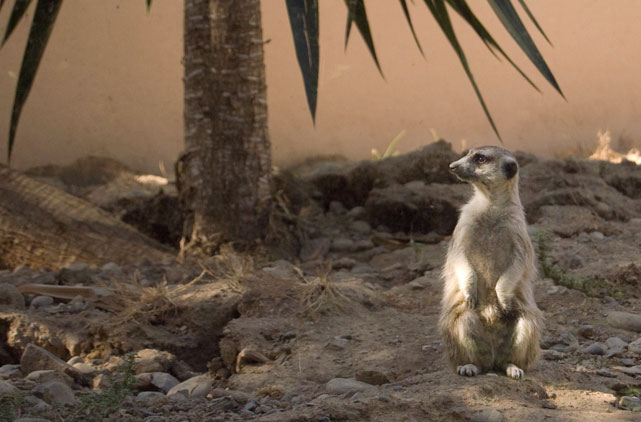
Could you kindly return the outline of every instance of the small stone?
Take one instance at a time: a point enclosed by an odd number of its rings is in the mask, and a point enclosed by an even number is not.
[[[641,338],[638,339],[632,342],[628,345],[628,351],[631,353],[637,354],[641,355]]]
[[[641,412],[641,399],[631,396],[624,396],[619,399],[618,406],[623,409],[630,410],[634,412]]]
[[[579,335],[580,335],[585,338],[593,338],[595,334],[595,333],[594,329],[592,325],[585,324],[580,326],[578,331]]]
[[[12,395],[17,394],[21,391],[18,388],[6,381],[0,380],[0,396],[6,394]]]
[[[630,367],[635,365],[635,361],[634,359],[626,358],[621,358],[620,361],[621,364],[625,366]]]
[[[641,365],[635,365],[637,366],[627,367],[615,366],[612,368],[620,371],[625,374],[633,377],[641,375]]]
[[[351,258],[347,257],[343,257],[332,263],[332,268],[336,270],[345,269],[349,269],[353,268],[357,261]]]
[[[163,404],[167,402],[167,398],[164,393],[160,392],[144,391],[139,393],[136,397],[136,401],[140,402],[144,402],[145,405],[150,406],[154,406],[158,405]]]
[[[84,359],[80,356],[74,356],[67,361],[68,364],[73,366],[74,364],[79,363],[84,363]]]
[[[106,374],[98,374],[93,378],[92,382],[92,386],[94,390],[106,390],[112,387],[112,381],[110,377]]]
[[[606,341],[608,348],[607,357],[617,356],[623,353],[627,347],[628,343],[617,337],[609,337]]]
[[[72,366],[81,373],[86,374],[93,377],[96,373],[97,369],[91,365],[87,364],[83,362],[79,362],[72,365]]]
[[[217,398],[230,397],[234,400],[239,403],[245,403],[249,401],[254,399],[254,396],[248,393],[240,391],[232,390],[228,390],[221,388],[216,388],[210,391],[213,398]],[[285,393],[287,394],[283,397],[283,401],[288,401],[289,393]]]
[[[349,210],[347,215],[351,218],[354,219],[362,219],[367,216],[366,215],[366,210],[364,207],[360,206],[356,206]]]
[[[39,398],[33,395],[28,395],[24,397],[24,402],[30,409],[30,413],[43,413],[48,412],[53,407],[47,403]]]
[[[423,276],[415,279],[409,283],[408,282],[409,287],[413,290],[421,290],[425,289],[428,284],[429,286],[429,278],[425,276]]]
[[[542,408],[549,409],[557,409],[557,406],[553,403],[549,401],[544,401],[542,405]]]
[[[25,309],[25,302],[24,298],[22,294],[17,287],[12,284],[8,283],[0,283],[0,306],[4,305],[14,309]]]
[[[69,376],[65,374],[58,370],[36,370],[38,371],[33,371],[26,376],[25,379],[36,383],[41,384],[48,382],[55,381],[61,382],[69,386],[73,386],[73,379]]]
[[[353,250],[354,250],[354,241],[350,239],[346,238],[337,238],[332,241],[331,245],[331,249],[332,251],[341,252],[349,252]]]
[[[590,240],[590,236],[589,234],[585,232],[580,232],[578,236],[578,240],[581,242],[586,242]]]
[[[604,369],[600,369],[596,371],[596,374],[603,377],[612,378],[616,378],[617,375],[614,373],[608,370]]]
[[[176,385],[167,392],[167,396],[170,397],[176,395],[187,397],[205,397],[210,392],[213,382],[213,380],[208,375],[204,374],[189,379]]]
[[[20,362],[23,373],[29,373],[40,370],[57,370],[72,377],[75,381],[82,380],[81,383],[88,384],[91,379],[76,369],[48,351],[32,343],[29,343],[23,352]]]
[[[155,386],[160,390],[166,393],[179,383],[178,379],[167,373],[159,372],[153,372],[151,379],[151,385]]]
[[[503,422],[505,419],[504,415],[499,411],[495,409],[485,409],[480,412],[472,416],[470,420],[473,422]]]
[[[33,393],[42,398],[46,402],[53,405],[54,404],[62,405],[75,403],[76,399],[73,392],[70,387],[63,383],[55,381],[51,381],[37,386],[33,389]]]
[[[87,299],[81,296],[76,296],[69,302],[68,306],[68,310],[73,313],[78,313],[83,311],[87,309],[89,305]]]
[[[174,355],[168,352],[154,349],[144,349],[137,352],[138,357],[135,362],[134,368],[136,374],[156,372],[168,372],[171,366],[176,359]]]
[[[369,223],[368,223],[364,221],[357,220],[357,221],[352,222],[349,227],[351,230],[357,233],[362,234],[368,234],[370,233],[372,229]]]
[[[347,212],[347,210],[343,204],[339,201],[331,201],[329,205],[329,210],[335,214],[343,214]]]
[[[114,273],[118,273],[122,272],[122,269],[118,264],[111,262],[105,264],[101,267],[101,271],[105,272]]]
[[[596,342],[592,344],[584,349],[583,353],[593,355],[601,355],[601,356],[606,354],[607,346],[601,343]]]
[[[350,392],[358,392],[370,390],[376,387],[372,385],[349,378],[335,378],[326,383],[326,391],[331,394],[342,394]]]
[[[34,309],[47,307],[53,305],[54,301],[53,297],[49,296],[44,296],[40,295],[42,296],[37,296],[32,299],[29,307]]]
[[[590,238],[597,241],[601,241],[601,240],[605,239],[605,235],[602,233],[598,231],[593,231],[595,232],[590,233]]]
[[[361,251],[368,250],[374,248],[374,246],[373,242],[369,239],[361,239],[354,242],[354,251]]]
[[[23,375],[21,369],[20,365],[7,364],[0,367],[0,378],[7,379],[22,378]]]
[[[344,350],[348,343],[349,343],[349,339],[348,339],[341,337],[336,337],[328,343],[326,347],[331,350],[335,350],[339,351]]]
[[[542,353],[543,358],[546,360],[554,361],[564,359],[566,356],[566,354],[552,349],[547,349],[549,350],[543,350]]]
[[[14,420],[14,422],[50,422],[50,420],[48,419],[39,418],[35,417],[22,417]],[[52,406],[49,406],[49,410],[51,407]]]

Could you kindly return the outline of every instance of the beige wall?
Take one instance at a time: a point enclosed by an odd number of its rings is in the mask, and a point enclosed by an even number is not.
[[[358,33],[354,31],[346,53],[343,48],[345,9],[343,0],[321,0],[321,67],[317,124],[313,127],[306,105],[283,0],[263,0],[266,57],[271,138],[276,161],[281,163],[320,153],[340,153],[353,158],[368,158],[372,147],[383,151],[395,135],[405,128],[408,133],[398,146],[404,152],[431,141],[430,127],[459,148],[464,138],[470,144],[498,143],[455,56],[421,1],[410,5],[426,59],[417,51],[397,1],[369,0],[367,5],[385,80],[379,76]],[[178,0],[155,0],[150,17],[145,15],[143,0],[66,0],[23,115],[14,152],[14,166],[25,167],[48,162],[65,162],[82,155],[99,154],[112,156],[140,169],[155,171],[160,160],[170,167],[181,148],[182,136],[182,2]],[[504,31],[485,2],[472,0],[472,5],[500,43],[542,89],[542,95],[531,89],[509,65],[496,60],[459,19],[455,23],[482,91],[508,147],[551,154],[582,144],[592,146],[600,129],[611,129],[614,139],[641,142],[641,25],[641,5],[635,0],[594,0],[529,0],[529,4],[555,45],[551,47],[533,30],[536,41],[565,92],[567,103],[540,77]],[[0,155],[6,156],[6,136],[15,83],[28,26],[24,21],[13,38],[0,52]],[[6,24],[9,6],[4,6],[0,22]]]

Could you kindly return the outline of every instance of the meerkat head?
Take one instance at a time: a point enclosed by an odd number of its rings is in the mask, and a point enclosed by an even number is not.
[[[484,146],[470,149],[465,156],[449,165],[449,170],[458,178],[463,181],[490,189],[496,186],[503,185],[517,180],[518,164],[512,153],[502,148],[491,146]]]

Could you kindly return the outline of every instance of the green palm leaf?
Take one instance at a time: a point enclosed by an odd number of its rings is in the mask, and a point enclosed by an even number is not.
[[[414,39],[421,54],[422,55],[424,56],[424,53],[416,34],[415,31],[411,18],[407,4],[406,0],[400,0],[401,6],[411,31]]]
[[[368,20],[364,3],[364,0],[344,0],[348,8],[348,15],[346,35],[345,45],[347,45],[348,40],[352,23],[355,23],[369,50],[382,77],[384,77],[375,49]]]
[[[498,138],[502,143],[502,139],[492,118],[474,78],[462,48],[455,34],[444,0],[424,0],[427,6],[448,40],[455,51],[471,83],[485,113],[485,114]]]
[[[310,112],[314,121],[316,112],[319,69],[319,23],[318,0],[286,0],[286,4],[293,36],[298,63],[303,77],[306,95]]]
[[[549,44],[552,45],[551,41],[550,40],[545,33],[534,16],[531,12],[528,6],[526,5],[525,0],[519,0],[519,2],[526,13],[530,19]]]
[[[543,58],[527,31],[512,4],[509,0],[488,0],[496,15],[513,38],[535,66],[545,78],[557,91],[564,98],[565,98],[555,78]]]
[[[2,43],[4,46],[4,44],[13,32],[15,28],[22,18],[31,2],[31,0],[16,0],[14,4],[4,36]]]
[[[23,107],[31,88],[39,65],[55,22],[57,15],[63,0],[38,0],[30,30],[17,84],[11,117],[8,148],[8,157],[10,159],[19,119]],[[18,4],[17,0],[14,8],[14,13]]]

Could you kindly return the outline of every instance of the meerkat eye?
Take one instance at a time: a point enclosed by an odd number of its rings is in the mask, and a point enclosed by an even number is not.
[[[488,162],[488,157],[482,154],[478,153],[474,155],[473,159],[475,163],[479,164],[483,164],[487,162]]]

